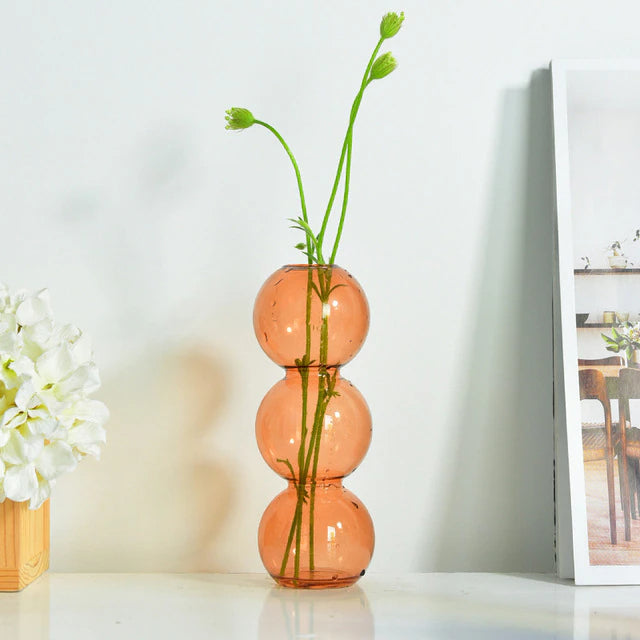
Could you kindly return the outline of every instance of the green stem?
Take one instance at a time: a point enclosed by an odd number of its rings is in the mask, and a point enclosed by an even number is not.
[[[319,386],[313,425],[306,457],[304,465],[304,470],[303,475],[306,482],[313,452],[315,448],[315,443],[318,437],[318,432],[322,422],[326,408],[325,401],[325,391],[323,386],[324,382],[324,374],[326,369],[321,367],[318,374],[319,380],[318,384]]]
[[[301,513],[302,506],[302,502],[300,499],[300,487],[298,484],[298,497],[294,514],[294,516],[290,530],[287,543],[280,570],[280,575],[284,576],[295,531],[300,527],[302,511]],[[294,577],[298,578],[298,575],[294,573]]]
[[[299,367],[299,370],[301,378],[302,388],[302,418],[300,442],[298,453],[298,465],[299,473],[304,462],[304,451],[307,435],[307,417],[308,395],[308,380],[309,372],[308,368]],[[299,477],[299,486],[303,478]]]
[[[285,141],[278,131],[274,127],[263,121],[255,119],[254,123],[264,127],[273,133],[280,142],[288,155],[292,163],[295,172],[299,193],[303,219],[308,225],[308,217],[304,192],[300,170],[294,155]],[[313,264],[312,256],[313,244],[307,235],[306,239],[307,247],[308,263]]]
[[[368,84],[370,71],[373,64],[384,39],[380,38],[371,56],[363,76],[360,89],[354,100],[350,114],[350,118],[348,127],[343,144],[337,170],[330,197],[323,220],[320,232],[318,235],[318,242],[321,249],[328,222],[339,184],[348,143],[363,95],[365,89]]]
[[[331,268],[324,276],[321,286],[321,301],[323,310],[320,343],[320,352],[319,356],[322,376],[319,382],[318,405],[322,403],[321,410],[316,412],[319,416],[314,422],[315,439],[313,432],[309,447],[309,452],[313,451],[313,466],[311,480],[309,507],[309,561],[310,571],[315,569],[315,507],[316,481],[322,430],[327,407],[331,397],[332,385],[328,375],[326,367],[328,359],[328,324],[329,316],[324,314],[324,305],[328,304],[331,287]]]
[[[261,125],[273,133],[280,142],[291,160],[295,173],[299,191],[302,213],[304,221],[308,223],[308,217],[304,193],[300,171],[296,160],[288,145],[283,138],[275,128],[267,123],[259,120],[255,120],[255,124]]]
[[[310,452],[313,447],[313,465],[310,484],[309,515],[309,559],[310,571],[315,568],[314,548],[315,532],[315,506],[316,484],[317,472],[322,431],[326,410],[330,399],[329,388],[323,394],[323,407],[318,422],[315,438],[309,446]],[[326,318],[323,321],[323,333],[326,333]],[[323,384],[327,384],[330,389],[330,383],[323,379]]]
[[[352,148],[352,131],[350,131],[347,152],[347,159],[345,171],[345,177],[343,201],[340,219],[330,259],[331,264],[335,264],[335,259],[342,233],[347,207],[349,192],[351,166]]]
[[[296,554],[296,562],[294,562],[294,578],[299,577],[299,539],[301,535],[302,517],[302,511],[304,500],[305,483],[307,470],[302,470],[308,468],[308,462],[305,466],[305,449],[307,434],[308,386],[309,374],[309,364],[311,357],[311,316],[313,285],[313,269],[309,266],[307,270],[307,288],[306,295],[305,324],[306,328],[304,366],[297,367],[301,377],[302,396],[301,436],[298,454],[298,463],[299,475],[297,489],[297,501],[296,508],[292,522],[284,555],[282,560],[280,573],[284,576],[295,531],[297,541]]]

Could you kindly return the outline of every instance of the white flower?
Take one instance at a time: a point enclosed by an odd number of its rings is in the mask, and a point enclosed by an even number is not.
[[[24,327],[31,326],[36,324],[46,319],[52,319],[52,315],[50,306],[48,290],[43,289],[34,296],[27,296],[17,306],[15,315],[18,323]]]
[[[76,468],[78,461],[87,455],[100,456],[100,445],[107,441],[104,425],[109,415],[105,404],[87,397],[101,386],[89,339],[72,325],[59,325],[53,320],[48,293],[45,289],[33,295],[24,290],[12,293],[0,283],[0,500],[29,501],[30,509],[36,509],[48,498],[57,477]]]
[[[14,464],[7,468],[4,478],[4,491],[6,498],[19,502],[30,500],[30,509],[37,509],[48,498],[55,479],[64,473],[75,469],[77,461],[70,446],[66,443],[57,441],[45,446],[41,446],[42,441],[33,439],[29,442],[18,433],[12,434],[11,442],[15,443],[13,455],[9,455]]]

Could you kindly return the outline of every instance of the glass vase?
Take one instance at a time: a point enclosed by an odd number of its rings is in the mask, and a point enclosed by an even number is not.
[[[357,281],[345,270],[335,265],[286,265],[270,276],[259,291],[254,308],[254,329],[261,347],[272,360],[285,369],[285,376],[268,391],[258,410],[256,421],[256,435],[260,451],[267,464],[287,481],[288,487],[272,501],[262,516],[258,534],[259,551],[265,568],[278,583],[286,587],[323,588],[347,586],[357,581],[369,565],[374,547],[374,531],[371,517],[362,502],[342,485],[342,480],[360,464],[369,446],[371,437],[371,417],[365,400],[356,388],[340,374],[340,367],[355,356],[365,339],[369,323],[369,312],[366,298]]]

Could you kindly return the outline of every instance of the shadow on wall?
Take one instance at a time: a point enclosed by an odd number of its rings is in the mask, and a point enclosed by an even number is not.
[[[133,572],[216,571],[215,550],[216,540],[228,516],[233,494],[232,473],[215,452],[213,427],[223,410],[228,392],[224,365],[201,346],[143,358],[123,369],[117,379],[105,380],[100,396],[111,409],[111,418],[108,425],[108,442],[101,461],[85,471],[86,483],[70,482],[65,488],[65,501],[55,503],[59,522],[66,523],[65,530],[56,532],[55,561],[66,570],[117,571]],[[71,531],[67,525],[72,522],[76,525]]]
[[[533,74],[528,89],[508,90],[504,96],[499,135],[495,151],[495,169],[485,237],[490,239],[478,276],[475,326],[471,331],[456,409],[458,438],[448,456],[450,476],[443,485],[445,505],[435,570],[552,571],[554,564],[552,370],[552,227],[553,193],[551,95],[549,71],[539,70]]]

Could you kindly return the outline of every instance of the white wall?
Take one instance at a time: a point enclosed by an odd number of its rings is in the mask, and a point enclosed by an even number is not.
[[[345,371],[368,399],[374,418],[374,439],[369,455],[347,484],[368,505],[377,528],[377,550],[370,570],[552,570],[553,562],[551,367],[551,192],[550,98],[545,68],[553,57],[640,57],[636,2],[451,0],[409,1],[396,7],[383,2],[85,2],[3,4],[0,10],[2,97],[0,101],[0,205],[3,217],[3,279],[15,286],[50,287],[58,317],[75,322],[94,336],[104,381],[101,396],[113,410],[103,462],[89,462],[59,483],[53,503],[53,569],[58,570],[261,570],[255,539],[260,514],[283,484],[261,460],[253,436],[253,420],[259,401],[281,373],[260,351],[252,334],[251,309],[259,285],[277,266],[297,258],[292,246],[299,239],[284,220],[297,214],[295,183],[283,152],[265,131],[224,132],[223,111],[230,105],[246,106],[282,130],[302,165],[311,215],[317,221],[326,200],[351,100],[376,37],[379,18],[388,9],[406,10],[406,28],[389,45],[401,64],[397,72],[368,91],[356,129],[351,205],[339,259],[361,282],[373,308],[370,335],[360,355]]]
[[[609,268],[607,248],[615,241],[620,242],[625,255],[632,261],[634,267],[640,266],[640,243],[634,240],[636,230],[640,228],[640,181],[637,176],[640,163],[640,114],[638,110],[602,109],[586,109],[570,109],[570,150],[572,193],[572,214],[576,260],[575,267],[580,268],[585,265],[580,256],[589,256],[592,268]],[[640,74],[631,79],[638,88]]]
[[[609,269],[608,257],[611,253],[607,248],[617,240],[634,268],[640,267],[640,242],[634,240],[636,230],[640,228],[640,181],[637,176],[640,163],[640,73],[613,71],[591,74],[589,102],[587,97],[577,98],[585,93],[580,83],[569,84],[569,127],[572,211],[574,250],[574,268],[581,269],[585,264],[581,256],[588,256],[592,268]],[[603,277],[595,275],[576,277],[576,311],[591,313],[588,322],[602,322],[602,311],[607,310],[627,312],[631,321],[636,321],[640,317],[639,276],[620,275]],[[596,344],[584,331],[579,331],[580,357],[603,357],[605,345],[598,332]],[[597,104],[599,99],[615,100],[615,96],[624,95],[624,87],[633,87],[638,95],[634,98],[624,96],[628,101],[625,109],[613,103],[607,106]],[[594,95],[597,86],[601,87],[599,95]],[[598,355],[594,355],[594,347],[599,347]],[[614,86],[612,78],[620,81]]]

